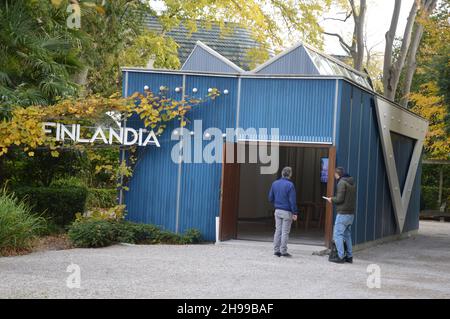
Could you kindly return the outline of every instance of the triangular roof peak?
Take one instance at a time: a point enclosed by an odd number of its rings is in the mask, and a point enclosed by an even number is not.
[[[189,66],[194,55],[196,50],[200,49],[205,51],[212,56],[220,61],[233,70],[238,73],[244,73],[245,71],[234,63],[213,49],[208,46],[204,43],[200,41],[197,41],[195,46],[186,60],[181,68],[181,70],[186,70],[186,67]],[[195,71],[208,71],[206,70],[192,70]]]
[[[301,47],[303,47],[308,55],[310,60],[315,66],[320,74],[320,66],[318,66],[316,61],[311,56],[312,53],[315,53],[321,56],[321,57],[334,63],[345,69],[365,78],[367,78],[367,74],[366,74],[355,69],[339,60],[329,55],[324,53],[318,49],[314,47],[303,42],[297,42],[295,45],[283,51],[257,67],[250,72],[255,73],[259,73],[259,72],[277,61],[281,60],[285,56]]]
[[[302,46],[303,44],[302,42],[298,42],[298,43],[291,47],[285,50],[274,56],[265,62],[261,64],[251,71],[253,73],[257,73],[261,70],[270,65],[276,61],[280,59],[284,56],[290,53],[296,49]]]

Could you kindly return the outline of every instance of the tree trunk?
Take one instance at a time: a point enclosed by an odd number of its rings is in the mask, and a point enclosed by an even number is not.
[[[353,67],[359,71],[362,71],[364,62],[364,54],[365,50],[364,45],[364,32],[367,9],[367,0],[360,0],[359,7],[359,11],[354,0],[349,0],[352,12],[351,12],[354,22],[354,29],[351,44],[346,43],[342,36],[336,33],[324,32],[324,34],[337,37],[342,47],[347,53],[351,55],[353,62]]]
[[[396,61],[392,61],[393,44],[398,21],[398,18],[401,5],[401,0],[396,0],[394,8],[394,12],[390,28],[386,36],[386,49],[384,71],[383,79],[385,91],[384,96],[393,101],[394,101],[400,77],[401,72],[403,68],[410,45],[410,42],[412,31],[417,13],[419,8],[419,0],[414,1],[409,14],[403,36],[402,43],[398,57]]]
[[[406,65],[406,70],[405,77],[403,85],[402,93],[403,93],[400,104],[406,108],[408,105],[409,98],[413,77],[415,73],[417,66],[416,57],[417,53],[423,33],[424,29],[423,25],[418,24],[414,32],[413,39],[411,45],[410,51]]]
[[[385,94],[393,89],[390,86],[390,79],[392,78],[391,69],[393,57],[393,45],[398,22],[401,5],[401,0],[395,0],[394,8],[392,17],[390,27],[385,36],[386,40],[385,53],[384,57],[383,78],[384,94]]]
[[[367,5],[366,0],[361,0],[360,3],[359,14],[355,18],[355,23],[354,38],[356,42],[356,53],[354,57],[354,68],[358,70],[358,71],[362,71],[363,67],[364,55],[364,31],[365,21],[367,9]]]
[[[413,35],[411,45],[409,52],[406,66],[406,70],[405,79],[403,85],[403,95],[401,100],[401,104],[404,108],[408,106],[409,98],[413,77],[417,68],[416,57],[424,31],[424,27],[421,23],[416,23],[416,28]],[[437,0],[422,0],[422,7],[421,18],[428,18],[436,6]]]

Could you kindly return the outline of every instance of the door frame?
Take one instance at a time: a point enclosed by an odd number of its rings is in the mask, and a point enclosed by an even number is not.
[[[237,160],[237,143],[224,143],[222,155],[222,166],[220,190],[220,202],[219,225],[219,240],[223,241],[237,238],[237,227],[240,181],[240,165]],[[233,148],[233,163],[227,163],[227,151],[230,147]],[[226,175],[227,173],[231,175]]]
[[[219,239],[221,240],[236,239],[237,235],[238,211],[240,182],[239,178],[240,174],[239,172],[237,176],[237,183],[232,187],[225,185],[226,181],[225,175],[226,165],[231,165],[226,162],[226,145],[231,143],[224,143],[222,169],[221,177],[220,202],[219,225]],[[334,196],[334,188],[335,184],[334,179],[334,174],[336,166],[336,147],[330,144],[302,143],[279,142],[280,146],[310,148],[323,148],[328,149],[328,179],[327,183],[326,196],[330,197]],[[327,202],[325,211],[324,244],[327,248],[331,247],[333,223],[333,205]],[[225,219],[222,215],[231,213],[226,213],[230,208],[226,207],[225,204],[231,204],[231,207],[235,207],[236,210],[233,215],[235,225],[232,238],[226,238],[223,231]],[[237,156],[237,144],[255,145],[258,141],[239,141],[234,143],[233,142],[235,161]],[[232,192],[237,192],[237,196],[231,193],[231,199],[238,201],[233,203],[225,203],[224,194],[230,187]],[[233,169],[237,169],[240,173],[240,164],[236,162],[237,163],[232,164],[237,166]],[[225,194],[225,198],[227,198],[229,194]],[[268,143],[266,142],[259,142],[260,143]]]

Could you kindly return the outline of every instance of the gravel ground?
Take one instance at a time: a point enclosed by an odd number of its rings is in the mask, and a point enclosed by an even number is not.
[[[270,243],[262,243],[239,241],[216,245],[174,246],[165,245],[155,246],[140,246],[118,245],[101,249],[76,249],[38,252],[23,256],[0,258],[0,298],[7,298],[450,298],[450,223],[421,222],[419,233],[416,237],[371,248],[355,253],[354,264],[341,265],[329,263],[327,257],[311,255],[315,248],[310,246],[290,245],[290,252],[295,256],[291,259],[273,257]],[[369,289],[366,284],[368,275],[367,268],[369,264],[378,264],[381,270],[381,288]],[[66,279],[71,274],[65,271],[71,263],[79,265],[81,270],[81,287],[69,289],[66,285]]]

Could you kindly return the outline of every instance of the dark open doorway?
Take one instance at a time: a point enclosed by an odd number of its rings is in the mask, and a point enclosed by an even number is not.
[[[263,241],[272,241],[274,229],[273,207],[268,201],[268,192],[273,181],[279,178],[283,167],[288,166],[293,167],[293,175],[292,179],[297,188],[297,202],[300,209],[300,217],[298,221],[293,223],[290,238],[290,243],[317,245],[329,245],[331,235],[332,209],[322,198],[322,196],[330,196],[333,192],[334,181],[330,173],[334,171],[335,159],[335,148],[328,145],[317,145],[291,144],[279,146],[279,168],[277,172],[271,175],[260,175],[260,167],[264,165],[258,163],[224,164],[222,179],[222,196],[220,226],[220,240],[235,239]],[[255,145],[245,144],[246,151]],[[227,145],[236,150],[236,144]]]

